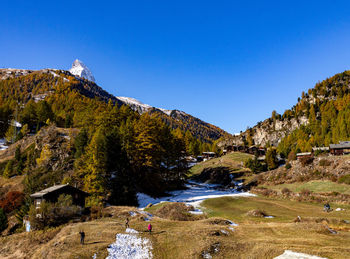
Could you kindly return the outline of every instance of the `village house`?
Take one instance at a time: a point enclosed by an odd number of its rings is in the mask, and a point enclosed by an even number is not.
[[[330,144],[330,153],[333,155],[340,155],[349,154],[350,152],[350,141],[340,141],[339,144]]]
[[[70,184],[66,184],[62,185],[56,185],[40,191],[30,195],[30,197],[34,198],[34,204],[36,209],[39,209],[43,201],[53,203],[57,202],[58,198],[61,194],[70,195],[72,196],[73,201],[73,205],[75,205],[79,206],[83,208],[85,207],[85,198],[90,195],[89,194],[74,187],[69,185]]]
[[[306,152],[302,153],[297,153],[296,156],[299,161],[301,158],[309,158],[313,157],[313,156],[312,152]]]
[[[216,153],[214,152],[203,152],[202,155],[204,159],[208,160],[212,158],[215,158],[216,157]]]

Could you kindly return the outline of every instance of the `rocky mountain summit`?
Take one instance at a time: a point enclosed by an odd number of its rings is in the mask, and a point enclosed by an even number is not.
[[[84,78],[90,81],[95,82],[95,79],[92,73],[88,67],[81,61],[77,59],[73,62],[71,69],[69,71],[71,74],[76,75],[80,77]]]

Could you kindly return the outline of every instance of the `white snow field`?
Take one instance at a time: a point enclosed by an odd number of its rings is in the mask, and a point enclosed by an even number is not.
[[[224,190],[216,189],[217,185],[212,184],[198,183],[190,180],[186,186],[189,189],[183,190],[179,190],[170,192],[170,196],[157,198],[153,198],[145,194],[141,193],[137,194],[139,205],[140,208],[144,208],[150,203],[155,204],[163,202],[183,202],[196,208],[200,207],[200,203],[205,200],[210,198],[227,197],[241,197],[256,196],[248,192],[239,192],[233,189]]]
[[[275,259],[328,259],[326,258],[320,257],[306,254],[302,253],[294,252],[290,250],[285,250],[285,252],[281,255],[274,258]]]
[[[116,242],[110,245],[107,249],[109,254],[105,259],[148,259],[153,258],[152,251],[151,253],[152,247],[151,242],[146,238],[139,237],[138,232],[139,231],[129,228],[126,229],[126,234],[116,234]]]

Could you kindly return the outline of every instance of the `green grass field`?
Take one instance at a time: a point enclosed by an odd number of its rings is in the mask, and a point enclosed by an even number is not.
[[[299,192],[303,190],[304,189],[309,190],[316,193],[332,192],[336,192],[344,194],[350,194],[350,185],[345,184],[341,184],[326,180],[313,180],[315,181],[303,182],[301,183],[283,184],[271,186],[263,186],[263,187],[275,190],[282,190],[283,188],[287,188],[294,192]]]
[[[202,204],[209,217],[223,217],[241,223],[246,222],[292,222],[297,216],[306,217],[318,218],[341,219],[350,220],[349,209],[350,211],[350,205],[330,204],[332,208],[336,208],[340,207],[346,210],[337,212],[335,211],[329,213],[323,212],[323,204],[301,202],[285,200],[272,199],[264,197],[242,197],[238,198],[226,197],[222,198],[212,199],[205,200]],[[251,210],[259,210],[263,211],[268,215],[274,216],[274,218],[264,218],[247,216],[247,212]]]
[[[253,156],[249,154],[237,152],[233,152],[223,156],[199,163],[191,168],[189,172],[188,176],[191,176],[199,174],[206,168],[224,167],[228,167],[231,171],[236,172],[240,172],[241,170],[245,170],[244,166],[244,162],[250,158],[253,158]]]

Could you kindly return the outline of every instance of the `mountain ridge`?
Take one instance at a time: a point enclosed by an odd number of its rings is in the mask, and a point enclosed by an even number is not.
[[[75,89],[85,96],[91,98],[98,98],[107,103],[111,101],[119,106],[126,105],[140,114],[147,112],[147,113],[158,116],[169,125],[173,129],[179,128],[185,131],[189,130],[191,134],[203,141],[212,142],[222,137],[229,137],[230,134],[216,126],[201,120],[191,115],[179,110],[168,110],[151,106],[143,103],[133,98],[127,97],[118,97],[111,94],[106,91],[94,82],[78,75],[73,75],[70,71],[54,69],[29,70],[21,69],[0,69],[0,80],[15,79],[21,77],[27,77],[31,75],[33,81],[47,80],[46,85],[52,85],[43,89],[39,89],[35,88],[35,84],[30,83],[33,88],[28,90],[25,102],[30,99],[39,100],[43,100],[54,91],[53,84],[57,84],[57,80],[62,80],[62,83],[68,83],[71,81],[71,87]],[[45,79],[39,79],[41,75],[45,75]],[[20,92],[23,90],[19,89],[17,90]]]

